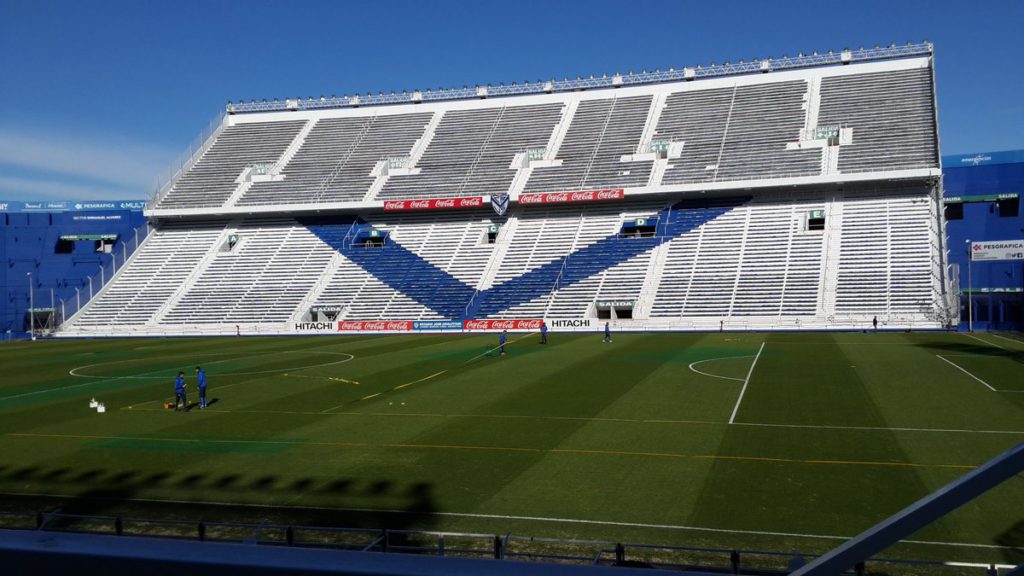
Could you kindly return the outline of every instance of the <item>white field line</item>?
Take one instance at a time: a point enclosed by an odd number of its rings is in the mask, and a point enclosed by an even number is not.
[[[154,373],[167,371],[164,369],[155,370],[134,375],[121,376],[117,377],[109,377],[85,375],[77,374],[76,371],[81,369],[99,365],[101,364],[93,364],[89,365],[76,367],[69,370],[69,375],[79,377],[92,378],[99,379],[84,383],[41,390],[23,393],[4,397],[0,397],[0,401],[35,395],[77,388],[89,385],[128,379],[138,379]],[[175,357],[177,356],[162,356],[159,358]]]
[[[972,563],[964,562],[954,562],[948,561],[943,563],[944,565],[954,567],[981,568],[988,568],[991,566],[999,570],[1009,570],[1015,568],[1015,565],[999,564]]]
[[[514,419],[548,421],[579,421],[601,423],[649,424],[707,426],[727,426],[725,422],[693,420],[647,419],[525,415],[503,414],[418,413],[408,412],[345,412],[221,409],[217,413],[257,414],[318,415],[361,417],[439,418]],[[963,434],[986,434],[1024,436],[1024,430],[991,430],[891,427],[815,425],[733,422],[735,426],[821,430],[934,433]],[[142,411],[163,411],[158,409],[143,408],[139,409],[125,407],[121,410]]]
[[[1024,430],[1013,431],[1009,430],[987,430],[920,428],[906,427],[882,427],[860,426],[814,425],[786,424],[735,422],[732,424],[738,426],[804,429],[833,430],[878,431],[918,432],[927,433],[953,433],[976,434],[991,434],[1024,435]]]
[[[286,370],[300,371],[317,367],[330,366],[350,361],[356,358],[354,355],[347,353],[324,351],[308,353],[314,353],[340,355],[348,356],[348,358],[339,361],[302,367],[290,368],[270,371],[266,371],[242,373],[226,373],[214,376],[231,376],[250,375],[277,372],[282,372]],[[156,402],[165,402],[174,398],[172,395],[163,399],[144,401],[134,404],[128,408],[130,408]],[[207,363],[207,365],[233,360],[263,356],[263,354],[238,357]],[[219,391],[249,382],[241,381],[230,384],[216,386],[216,390]],[[274,354],[282,354],[296,352],[306,352],[304,351],[282,351]],[[137,378],[137,376],[127,376],[123,378]]]
[[[958,365],[951,361],[941,355],[936,354],[937,357],[951,365],[982,384],[990,390],[994,392],[999,392],[996,389],[984,381]]]
[[[746,390],[755,367],[761,353],[765,345],[765,341],[762,341],[761,345],[751,365],[731,415],[729,420],[729,424],[733,424],[734,422]]]
[[[688,368],[692,371],[699,374],[710,377],[730,380],[742,382],[745,380],[739,378],[724,376],[707,373],[693,367],[697,365],[706,362],[734,358],[747,358],[754,357],[751,355],[746,355],[742,356],[727,356],[719,358],[713,358],[697,361],[689,364]]]
[[[426,381],[449,372],[449,368],[419,379],[396,386],[387,391],[394,391],[403,389],[412,385]],[[460,367],[472,362],[499,349],[501,345],[488,349],[484,352],[465,361],[456,367]],[[336,409],[341,408],[350,404],[355,401],[349,401],[322,411],[319,414],[331,414]],[[508,341],[505,345],[509,345],[533,334],[535,332],[527,332],[522,336],[513,340]],[[365,401],[380,396],[383,392],[363,397],[358,401]]]
[[[144,376],[148,374],[165,371],[167,369],[162,369],[149,372],[145,372],[135,376],[127,376],[103,378],[104,377],[92,377],[103,379],[89,381],[79,384],[64,386],[29,392],[4,397],[0,397],[0,401],[41,394],[71,389],[108,382],[112,382],[129,379],[135,379],[139,376]],[[74,376],[80,376],[71,372],[79,368],[74,368],[68,373]]]
[[[252,504],[197,500],[156,499],[145,498],[130,498],[119,501],[126,502],[138,502],[184,504],[195,504],[211,506],[238,507],[284,510],[288,509],[361,513],[376,513],[429,516],[541,522],[593,525],[638,528],[644,528],[721,533],[836,540],[849,540],[854,536],[848,536],[733,529],[678,525],[610,521],[551,517],[436,511],[425,511],[365,508],[321,507],[297,505]],[[1021,547],[970,543],[914,540],[900,540],[899,543],[1002,550],[1019,551]],[[80,498],[80,496],[70,495],[23,492],[3,492],[2,495],[13,496],[30,496],[60,498]],[[105,500],[101,497],[94,500]]]
[[[965,333],[966,336],[975,340],[983,343],[987,345],[995,347],[1004,350],[1008,350],[1004,347],[989,341],[983,339],[976,336],[972,334]]]
[[[237,360],[263,357],[270,355],[299,353],[303,354],[323,354],[349,356],[344,360],[296,367],[292,367],[269,370],[242,372],[228,372],[220,374],[214,376],[246,376],[286,372],[286,370],[299,371],[315,368],[335,365],[349,361],[356,357],[351,354],[342,352],[290,350],[231,357],[201,364],[210,365]],[[69,371],[69,375],[84,378],[94,378],[103,379],[109,377],[81,374],[76,372],[86,368],[137,361],[141,359],[130,359],[117,361],[97,363],[73,368]],[[138,375],[129,375],[116,378],[123,379],[152,379],[146,376],[155,372],[172,369],[162,369],[143,373]],[[208,356],[218,356],[220,353],[209,353],[209,354],[187,355],[191,357]],[[186,355],[165,355],[158,358],[172,358]]]
[[[1024,344],[1024,341],[1019,340],[1012,338],[1006,337],[996,333],[988,333],[988,335],[1004,340],[1018,344]]]

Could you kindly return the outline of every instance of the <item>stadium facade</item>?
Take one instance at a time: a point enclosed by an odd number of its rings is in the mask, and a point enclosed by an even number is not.
[[[0,278],[0,331],[4,338],[21,338],[30,333],[30,318],[35,317],[38,331],[49,331],[101,290],[106,279],[117,273],[115,259],[122,263],[129,253],[144,241],[148,229],[143,211],[145,203],[139,200],[107,201],[49,201],[27,202],[0,200],[0,260],[6,264]]]
[[[146,207],[154,230],[90,301],[66,321],[61,336],[532,330],[545,320],[553,330],[596,330],[608,321],[621,330],[864,329],[877,317],[882,328],[940,328],[956,321],[958,308],[948,276],[941,192],[941,171],[931,45],[921,44],[621,76],[409,93],[232,104]]]
[[[961,323],[965,329],[971,324],[975,330],[1024,330],[1024,254],[1020,248],[1024,243],[1024,219],[1020,211],[1020,196],[1024,188],[1024,150],[964,154],[944,157],[945,212],[950,249],[949,259],[959,283]],[[974,261],[969,264],[969,246],[980,241],[1013,243],[1017,245],[1015,259]],[[969,305],[974,311],[968,312]]]

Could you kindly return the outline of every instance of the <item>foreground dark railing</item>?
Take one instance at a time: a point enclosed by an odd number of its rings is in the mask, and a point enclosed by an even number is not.
[[[789,573],[812,561],[818,555],[788,552],[657,545],[488,534],[359,528],[315,527],[311,526],[130,518],[115,516],[66,514],[58,510],[33,514],[0,512],[0,539],[3,529],[107,535],[129,538],[143,537],[267,546],[391,553],[453,557],[596,565],[641,567],[710,573],[772,576]],[[998,573],[995,566],[958,564],[938,561],[873,558],[856,566],[852,574],[916,574],[994,576]]]

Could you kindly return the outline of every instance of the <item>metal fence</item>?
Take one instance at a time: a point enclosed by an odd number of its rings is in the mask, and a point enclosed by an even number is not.
[[[515,535],[359,528],[317,527],[312,526],[131,518],[118,516],[80,515],[55,511],[34,513],[0,512],[0,530],[10,529],[97,534],[124,537],[150,537],[241,544],[471,558],[482,558],[586,565],[646,567],[682,571],[697,571],[727,574],[776,575],[788,573],[818,556],[794,551],[788,552],[638,544],[608,541],[546,538]],[[893,574],[947,576],[992,576],[998,572],[995,566],[919,560],[874,558],[856,567],[854,573],[860,576],[872,574]]]

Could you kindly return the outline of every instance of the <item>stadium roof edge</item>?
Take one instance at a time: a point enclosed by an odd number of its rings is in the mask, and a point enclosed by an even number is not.
[[[699,66],[639,73],[617,74],[610,76],[531,82],[521,84],[477,86],[430,91],[397,92],[336,97],[302,98],[256,102],[228,102],[226,109],[228,114],[263,112],[308,110],[445,101],[612,88],[681,81],[813,67],[819,67],[871,61],[886,60],[933,55],[933,45],[925,40],[921,43],[853,50],[847,49],[837,52],[803,54],[793,57],[772,58],[704,67]]]

